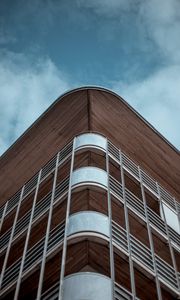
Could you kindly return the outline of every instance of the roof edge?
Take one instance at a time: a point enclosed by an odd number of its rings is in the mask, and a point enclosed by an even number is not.
[[[171,142],[167,139],[150,123],[139,113],[125,100],[119,95],[115,92],[107,88],[102,86],[88,85],[86,86],[79,86],[81,87],[71,89],[66,91],[55,100],[39,117],[22,133],[16,140],[0,157],[0,159],[4,157],[24,135],[26,135],[33,126],[35,126],[36,122],[37,124],[43,116],[56,105],[56,103],[68,95],[73,94],[71,93],[77,92],[83,90],[94,89],[92,90],[102,91],[106,92],[114,96],[120,100],[132,111],[147,125],[159,136],[177,153],[179,154],[180,152]]]

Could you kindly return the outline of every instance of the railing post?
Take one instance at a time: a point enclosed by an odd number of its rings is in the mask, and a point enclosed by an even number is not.
[[[53,204],[54,200],[55,192],[57,177],[58,170],[59,156],[59,151],[56,158],[56,165],[54,173],[54,177],[52,190],[51,199],[49,210],[46,233],[45,238],[44,244],[43,255],[41,264],[39,281],[36,300],[40,300],[41,296],[42,289],[43,283],[44,274],[45,268],[46,259],[48,243],[50,231],[51,222],[53,209]]]
[[[0,224],[0,233],[1,231],[1,230],[3,223],[6,213],[8,204],[8,201],[7,201],[4,206],[3,213],[1,217]]]
[[[133,298],[133,300],[137,299],[136,298],[136,291],[135,282],[134,271],[134,267],[132,257],[131,247],[130,236],[130,230],[128,213],[128,209],[126,200],[125,185],[124,172],[123,167],[123,163],[121,150],[119,150],[120,169],[121,173],[122,186],[123,194],[124,206],[125,220],[127,236],[128,247],[129,257],[130,275],[131,287]]]
[[[12,228],[11,233],[9,240],[8,246],[7,248],[5,257],[1,273],[0,280],[0,288],[1,288],[4,275],[6,267],[8,260],[9,255],[12,241],[14,234],[15,229],[18,217],[20,209],[23,196],[24,188],[26,186],[23,186],[21,190],[20,198],[18,204],[14,220]]]
[[[74,165],[75,147],[76,140],[76,136],[73,141],[73,145],[71,161],[70,171],[69,182],[68,195],[66,211],[65,227],[64,238],[63,248],[62,253],[61,268],[60,273],[59,290],[58,299],[61,300],[63,299],[63,288],[65,269],[66,258],[67,248],[67,238],[69,219],[70,209],[71,199],[72,177]]]
[[[109,174],[109,163],[108,146],[108,140],[106,140],[106,170],[108,178],[107,185],[107,193],[108,207],[109,225],[109,230],[110,236],[109,240],[110,256],[110,263],[111,281],[112,299],[115,299],[114,283],[115,283],[114,265],[114,254],[113,250],[112,233],[112,207],[110,191]]]
[[[24,265],[26,255],[29,241],[30,235],[32,224],[36,203],[39,187],[41,176],[42,168],[39,172],[38,178],[36,186],[35,195],[34,194],[33,204],[31,210],[30,220],[29,221],[27,233],[25,243],[22,257],[21,262],[19,273],[17,281],[15,293],[14,298],[14,300],[17,300],[18,298],[19,292],[21,281]]]
[[[144,189],[142,178],[141,170],[140,167],[138,167],[139,173],[140,182],[142,198],[143,200],[144,208],[146,219],[147,228],[149,241],[150,245],[151,253],[152,253],[153,265],[155,274],[156,288],[157,288],[158,300],[162,300],[162,297],[160,285],[158,277],[157,270],[156,262],[154,248],[153,240],[150,226],[149,222],[149,218],[147,208],[146,198],[145,194]]]

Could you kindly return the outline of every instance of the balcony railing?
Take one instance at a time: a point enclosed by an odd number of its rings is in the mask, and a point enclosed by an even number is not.
[[[125,189],[125,195],[127,203],[128,208],[145,222],[146,222],[144,206],[142,202],[131,192],[127,189]],[[165,238],[167,239],[166,232],[166,228],[164,222],[159,215],[154,212],[151,208],[147,207],[147,209],[150,225],[161,234]],[[51,197],[51,193],[49,193],[41,200],[36,204],[34,215],[33,224],[35,224],[42,215],[48,211],[49,206]],[[12,242],[14,242],[22,233],[26,231],[30,217],[30,209],[17,223],[15,229],[14,236]],[[123,194],[122,185],[116,180],[111,175],[109,180],[110,186],[110,192],[123,203],[124,202],[123,198]],[[58,201],[58,199],[62,197],[68,190],[69,179],[67,178],[56,186],[54,202]],[[6,249],[9,239],[11,232],[10,230],[3,234],[0,240],[1,249],[0,252],[1,253]],[[171,240],[180,248],[180,241],[178,233],[170,227],[168,225]]]
[[[139,174],[138,166],[129,158],[123,153],[122,154],[122,160],[123,168],[139,181],[140,181]],[[152,193],[158,197],[159,197],[159,194],[157,188],[157,182],[153,179],[144,171],[140,169],[143,185]],[[176,206],[180,206],[180,205],[164,188],[159,185],[160,195],[161,193],[161,198],[174,210],[176,210]],[[108,141],[108,147],[109,155],[113,158],[120,164],[119,149],[112,144],[112,143]]]
[[[178,289],[178,285],[176,275],[173,267],[168,264],[158,256],[156,255],[155,255],[157,270],[157,271],[159,278],[163,279],[167,284],[172,286],[176,289]]]
[[[24,264],[23,273],[27,273],[29,269],[41,262],[44,247],[44,243],[45,237],[43,237],[40,241],[27,251]],[[9,285],[10,285],[17,280],[20,268],[21,262],[21,258],[20,258],[13,264],[7,268],[4,274],[4,275],[2,283],[2,289]],[[47,250],[47,254],[55,247],[61,242],[63,241],[64,235],[64,222],[54,228],[50,233]]]
[[[138,166],[132,161],[123,153],[122,154],[122,162],[124,169],[125,169],[132,174],[135,178],[139,179],[139,175]]]
[[[132,258],[133,259],[143,267],[147,270],[147,269],[152,273],[154,274],[154,267],[152,255],[151,250],[132,235],[130,235],[130,243]],[[172,287],[173,289],[178,290],[178,285],[176,275],[174,268],[167,263],[157,255],[155,255],[155,263],[156,261],[157,270],[159,278],[163,280],[163,282]],[[127,234],[126,230],[119,225],[113,221],[112,222],[112,234],[114,243],[118,245],[124,253],[124,249],[127,254],[128,254],[128,246]]]
[[[56,162],[56,156],[55,156],[42,168],[41,181],[41,182],[46,178],[54,171]],[[25,185],[24,190],[23,197],[22,201],[34,190],[37,184],[38,174],[37,172]],[[20,198],[21,190],[19,190],[8,202],[7,210],[5,215],[8,215],[17,205]],[[60,158],[59,165],[60,165],[71,155],[72,151],[72,142],[71,142],[63,148],[60,152]],[[0,209],[0,217],[2,216],[4,207],[3,205]]]
[[[118,198],[122,198],[123,200],[123,191],[121,183],[119,182],[111,176],[109,176],[109,183],[111,192],[115,194],[115,196],[116,194]]]
[[[114,288],[115,300],[131,300],[133,299],[133,295],[126,289],[122,286],[117,283],[115,283]],[[140,300],[139,298],[135,297],[136,300]]]
[[[133,211],[135,210],[141,215],[143,219],[145,219],[145,215],[144,206],[142,202],[131,192],[126,188],[125,191],[125,195],[127,203],[127,205],[129,208],[130,206]]]
[[[139,180],[139,170],[137,165],[129,158],[122,152],[122,158],[123,168],[138,180]],[[159,188],[161,197],[171,208],[175,210],[177,209],[180,214],[180,204],[163,188],[159,184]],[[143,183],[149,191],[158,196],[157,185],[156,181],[147,174],[142,170],[140,169]],[[42,172],[41,181],[43,181],[50,173],[54,171],[55,166],[56,156],[55,156],[43,167]],[[30,192],[32,192],[35,187],[37,183],[38,174],[35,174],[25,185],[23,199],[24,200]],[[11,212],[16,206],[20,198],[21,190],[19,190],[8,202],[7,209],[5,215]],[[108,153],[114,160],[120,164],[119,155],[119,149],[115,146],[108,140]],[[59,164],[60,164],[71,155],[73,142],[72,141],[60,151],[60,160]],[[0,218],[2,217],[5,205],[0,207]]]
[[[142,243],[136,238],[132,235],[130,235],[130,243],[132,258],[142,267],[154,274],[154,268],[152,256],[150,249]],[[177,291],[178,287],[175,271],[172,267],[159,257],[160,256],[155,255],[156,264],[159,278],[166,284],[172,288]],[[23,273],[24,274],[41,262],[43,252],[44,242],[44,236],[40,241],[27,251],[24,264]],[[116,223],[117,222],[112,221],[112,233],[113,241],[114,245],[119,247],[128,256],[128,241],[127,234],[126,230]],[[21,258],[14,263],[6,269],[4,275],[2,285],[2,291],[15,283],[17,279],[20,268],[21,262]],[[64,232],[64,222],[63,222],[51,230],[48,243],[47,254],[51,251],[56,249],[60,242],[63,242]]]
[[[51,197],[51,192],[50,192],[38,202],[35,208],[33,222],[32,224],[35,224],[48,210],[50,205]],[[16,225],[13,238],[12,243],[20,236],[22,237],[22,234],[26,232],[30,218],[31,210],[29,210],[16,224]],[[56,186],[54,202],[54,204],[67,192],[69,183],[69,178],[67,178],[64,180]],[[0,240],[1,250],[1,254],[6,248],[11,234],[11,230],[9,229],[8,231],[3,234]]]
[[[125,229],[116,223],[117,222],[112,221],[112,233],[113,241],[124,250],[125,250],[126,253],[128,253],[128,246],[127,233]]]
[[[132,235],[130,235],[130,239],[131,251],[132,257],[135,257],[140,262],[152,271],[154,271],[154,268],[152,254],[151,250],[143,244],[137,239]]]
[[[130,243],[132,258],[138,262],[152,273],[154,269],[151,253],[149,249],[134,237],[130,234]],[[145,187],[159,198],[158,192],[160,191],[161,198],[166,203],[174,210],[178,211],[180,207],[179,203],[175,202],[174,198],[159,185],[159,190],[157,190],[158,184],[150,177],[144,171],[140,170],[142,178],[142,182]],[[156,254],[155,258],[157,269],[158,277],[169,286],[176,290],[178,286],[177,281],[176,274],[173,267],[172,267],[159,257]],[[125,198],[128,208],[139,217],[146,222],[146,216],[143,202],[126,188],[125,191]],[[113,238],[113,242],[126,253],[128,253],[128,244],[126,231],[113,221],[113,226],[112,230]],[[159,215],[154,212],[151,208],[147,207],[147,212],[150,224],[160,234],[167,239],[167,235],[165,223]],[[42,215],[47,212],[50,204],[51,192],[50,192],[36,204],[33,221],[34,224],[41,219]],[[12,243],[18,239],[27,229],[30,218],[30,209],[16,224],[12,241]],[[9,285],[17,276],[20,266],[20,261],[17,261],[5,271],[3,283],[3,287]],[[122,184],[111,176],[109,176],[110,193],[123,203],[124,201]],[[139,169],[137,165],[129,159],[126,155],[122,154],[122,158],[123,168],[138,180],[139,180]],[[65,180],[56,186],[54,204],[68,191],[69,181],[67,177]],[[37,184],[38,174],[37,174],[25,184],[24,189],[23,200],[34,190]],[[54,171],[56,159],[56,155],[52,160],[47,163],[42,170],[41,182]],[[8,202],[6,213],[4,213],[6,216],[16,207],[20,197],[21,191],[18,191]],[[59,165],[63,163],[72,153],[72,142],[60,151],[60,158]],[[114,145],[109,142],[108,145],[109,155],[120,164],[119,157],[119,150]],[[170,237],[176,246],[180,248],[180,241],[179,234],[167,225]],[[6,248],[10,237],[11,231],[9,230],[2,235],[0,243],[1,245],[1,254]],[[35,259],[37,258],[32,253],[32,260],[30,260],[28,268],[32,267],[37,260],[42,258]],[[4,206],[0,208],[1,215],[3,213],[5,205]],[[41,248],[37,248],[37,255],[41,253]],[[54,240],[53,245],[56,246],[56,240]],[[12,272],[8,271],[12,266]],[[26,265],[26,261],[25,259],[24,271]],[[12,279],[9,281],[9,276]],[[52,248],[48,249],[49,252]]]
[[[125,194],[127,205],[128,208],[145,222],[146,222],[145,212],[144,205],[140,199],[139,199],[131,192],[126,188],[125,190]],[[154,212],[151,208],[147,206],[147,210],[150,224],[153,228],[165,238],[167,239],[166,229],[164,221],[163,221],[159,215]],[[124,202],[122,192],[122,185],[115,179],[111,176],[110,177],[110,192],[123,203]],[[177,247],[180,248],[180,238],[178,233],[173,229],[169,226],[168,226],[170,237]]]

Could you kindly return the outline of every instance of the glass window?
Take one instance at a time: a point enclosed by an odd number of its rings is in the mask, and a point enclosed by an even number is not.
[[[163,215],[161,207],[160,208],[160,213],[163,220],[164,220],[164,216],[165,214],[165,218],[168,225],[172,228],[178,233],[180,234],[180,227],[178,218],[177,214],[166,205],[167,204],[162,203],[163,208],[164,212],[164,215]]]

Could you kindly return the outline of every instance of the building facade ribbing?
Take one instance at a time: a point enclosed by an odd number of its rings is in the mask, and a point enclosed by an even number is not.
[[[78,129],[77,134],[73,133],[63,141],[61,147],[54,148],[55,155],[26,181],[11,198],[1,206],[1,272],[0,283],[1,287],[0,298],[5,299],[60,299],[64,300],[77,299],[109,300],[116,299],[178,299],[180,291],[180,263],[179,259],[180,245],[180,230],[179,223],[180,203],[156,178],[151,176],[148,171],[120,148],[121,140],[117,132],[112,132],[119,141],[118,146],[102,128],[102,132],[94,126],[94,130]],[[46,155],[45,150],[39,146],[42,157]],[[146,159],[146,154],[141,160],[151,162],[151,158]],[[111,98],[111,94],[103,89],[104,94]],[[67,95],[73,98],[75,91]],[[108,108],[105,116],[108,121]],[[91,102],[87,102],[90,111]],[[101,124],[101,115],[97,121]],[[113,122],[122,122],[115,118]],[[160,136],[162,142],[168,144]],[[110,125],[108,130],[113,131]],[[127,144],[131,142],[127,138]],[[13,152],[13,147],[9,151]]]

